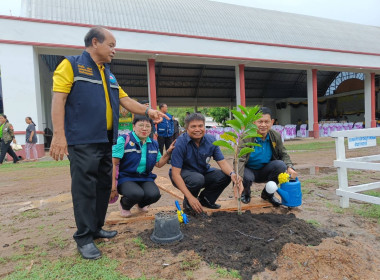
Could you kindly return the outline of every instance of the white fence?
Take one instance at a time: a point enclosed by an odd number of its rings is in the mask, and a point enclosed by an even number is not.
[[[380,162],[380,155],[375,155],[351,158],[346,158],[344,139],[354,137],[373,136],[377,137],[380,136],[380,128],[370,128],[366,129],[343,131],[337,131],[332,133],[331,136],[337,138],[335,139],[336,145],[336,159],[333,166],[337,167],[339,187],[336,191],[337,195],[342,197],[340,200],[340,206],[344,208],[349,208],[349,198],[380,205],[380,198],[359,193],[368,190],[376,189],[380,188],[380,182],[376,182],[348,187],[347,169],[375,170],[380,171]]]

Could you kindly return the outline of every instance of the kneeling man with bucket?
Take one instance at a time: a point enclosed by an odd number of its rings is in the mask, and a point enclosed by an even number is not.
[[[262,107],[261,109],[262,117],[255,122],[258,128],[257,132],[262,136],[242,140],[245,142],[251,142],[259,144],[261,146],[255,146],[255,151],[247,154],[239,158],[238,166],[239,174],[243,179],[244,190],[241,197],[241,201],[246,204],[250,202],[251,198],[251,191],[250,189],[253,182],[261,183],[265,183],[272,180],[276,185],[279,183],[278,178],[279,174],[286,172],[290,175],[290,179],[295,179],[297,175],[290,158],[283,144],[280,134],[276,131],[271,129],[274,122],[270,108]],[[282,204],[280,200],[275,197],[273,188],[268,190],[264,188],[261,194],[261,198],[270,202],[276,207]],[[241,147],[239,147],[238,154],[240,151]]]

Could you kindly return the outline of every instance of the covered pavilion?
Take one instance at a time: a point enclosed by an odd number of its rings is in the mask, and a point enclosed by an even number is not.
[[[375,76],[380,73],[380,28],[320,18],[201,0],[101,0],[64,1],[56,0],[23,0],[22,17],[0,16],[0,24],[3,28],[0,37],[0,60],[3,104],[6,113],[14,125],[22,143],[25,115],[31,115],[39,128],[52,128],[50,113],[53,71],[61,56],[80,54],[84,48],[83,38],[91,26],[100,25],[110,28],[117,40],[117,53],[111,65],[112,70],[120,84],[131,97],[144,99],[148,97],[153,108],[159,103],[166,103],[170,106],[234,106],[238,105],[249,106],[258,104],[270,107],[281,117],[275,105],[283,100],[307,100],[307,118],[311,135],[318,138],[318,97],[323,96],[331,83],[340,72],[364,73],[365,127],[374,127],[376,106],[375,93]],[[43,143],[41,134],[38,142]]]

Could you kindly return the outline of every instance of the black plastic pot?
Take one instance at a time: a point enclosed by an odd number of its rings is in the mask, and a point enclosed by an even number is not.
[[[150,238],[153,242],[161,244],[175,242],[173,241],[178,241],[183,239],[183,235],[180,229],[180,225],[177,214],[174,212],[160,212],[155,215],[155,223],[154,230]]]

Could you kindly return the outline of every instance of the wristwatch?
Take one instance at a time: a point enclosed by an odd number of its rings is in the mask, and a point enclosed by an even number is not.
[[[233,171],[231,171],[229,175],[231,178],[232,174],[237,174]]]

